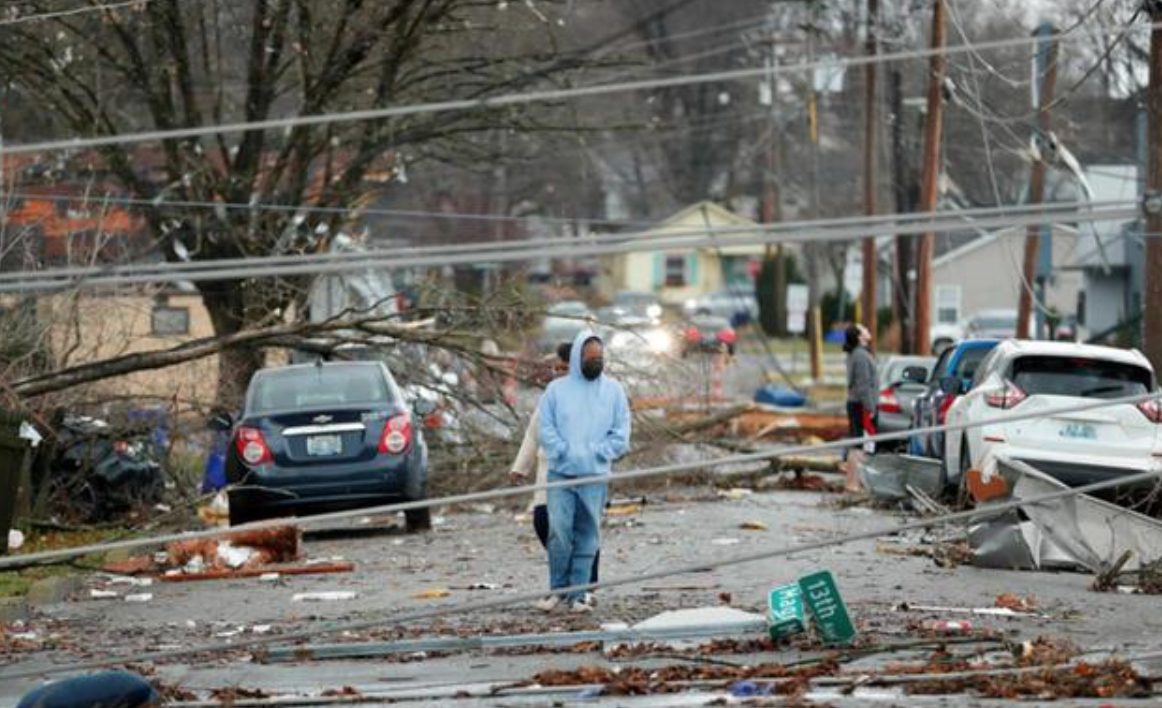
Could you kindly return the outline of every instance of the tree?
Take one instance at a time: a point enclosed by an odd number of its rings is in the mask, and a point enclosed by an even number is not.
[[[552,22],[538,12],[510,11],[498,30],[497,5],[466,0],[204,0],[195,3],[165,0],[100,9],[94,0],[92,13],[60,14],[0,27],[0,67],[26,114],[38,118],[30,134],[112,135],[146,129],[162,130],[488,96],[515,89],[575,67],[574,57],[547,52]],[[367,196],[370,181],[388,184],[410,164],[445,158],[455,140],[485,131],[529,125],[525,110],[416,113],[400,118],[162,141],[158,146],[114,145],[80,156],[89,171],[106,176],[129,196],[159,203],[142,211],[159,257],[174,261],[321,252],[344,225],[349,210]],[[282,320],[305,301],[309,279],[219,280],[198,285],[219,337]],[[238,348],[223,351],[218,397],[236,402],[262,358],[257,349]],[[340,208],[329,212],[243,208],[197,209],[165,205],[169,201]],[[60,8],[47,0],[22,2],[23,16]]]

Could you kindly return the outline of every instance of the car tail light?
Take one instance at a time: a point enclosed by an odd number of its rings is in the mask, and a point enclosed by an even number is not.
[[[988,393],[985,396],[986,404],[992,407],[1003,409],[1010,409],[1015,407],[1027,398],[1027,395],[1018,387],[1010,382],[1006,381],[1004,386],[1001,390]]]
[[[1162,400],[1156,399],[1149,399],[1138,404],[1137,407],[1146,417],[1150,421],[1157,424],[1162,424]]]
[[[413,430],[411,416],[405,412],[387,419],[378,449],[380,454],[401,454],[407,451],[412,442]]]
[[[123,441],[116,441],[113,446],[115,452],[122,455],[127,454],[129,450],[129,446],[127,442]]]
[[[238,430],[235,442],[237,451],[241,458],[248,464],[256,466],[273,462],[272,454],[260,430],[241,426]]]
[[[957,398],[957,396],[952,394],[946,394],[941,400],[938,408],[937,417],[937,424],[942,425],[945,423],[947,414],[953,404]]]
[[[902,409],[893,389],[888,387],[879,392],[878,408],[881,412],[892,413],[901,413]]]
[[[736,341],[736,332],[732,329],[723,329],[718,334],[718,340],[723,343],[728,344],[734,344]]]
[[[687,341],[693,343],[700,341],[701,337],[699,330],[695,327],[691,326],[692,327],[687,328],[685,334]]]

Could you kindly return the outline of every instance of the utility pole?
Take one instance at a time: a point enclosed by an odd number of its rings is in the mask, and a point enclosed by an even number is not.
[[[811,374],[813,381],[821,381],[823,376],[822,325],[819,294],[820,266],[823,244],[808,242],[804,248],[808,263],[809,279],[809,327]],[[807,109],[811,159],[810,182],[812,219],[819,219],[819,161],[818,140],[819,132],[818,99],[815,87],[816,74],[810,71],[807,75]],[[807,29],[807,56],[809,64],[813,64],[815,57],[815,34],[817,30],[817,4],[811,4],[809,11],[809,21]],[[839,302],[843,302],[844,285],[841,281],[838,285],[840,295]]]
[[[892,69],[888,89],[891,108],[892,164],[894,188],[894,203],[896,213],[907,213],[914,209],[913,174],[908,161],[903,139],[905,124],[903,97],[902,74],[899,69]],[[901,351],[905,353],[914,353],[912,335],[912,289],[909,275],[912,270],[912,261],[914,238],[910,235],[897,235],[895,239],[895,260],[892,280],[895,286],[892,292],[893,316],[899,330]]]
[[[1038,142],[1040,149],[1032,167],[1028,199],[1029,205],[1040,205],[1043,200],[1046,171],[1045,152],[1048,148],[1047,141],[1051,126],[1050,113],[1057,77],[1058,43],[1053,37],[1057,32],[1048,24],[1042,26],[1034,33],[1041,38],[1036,58],[1036,70],[1032,85],[1033,108],[1038,111]],[[1030,224],[1027,229],[1019,303],[1016,335],[1018,339],[1031,339],[1029,323],[1032,316],[1037,278],[1037,268],[1041,247],[1042,224]]]
[[[934,0],[931,36],[931,46],[935,52],[930,59],[925,135],[923,175],[920,204],[920,211],[931,214],[936,212],[938,204],[938,186],[941,160],[940,145],[942,135],[943,87],[945,60],[943,53],[945,34],[944,0]],[[930,315],[932,300],[931,263],[933,255],[935,236],[932,231],[921,235],[919,244],[915,296],[915,328],[913,340],[916,353],[927,353],[930,349]]]
[[[1146,221],[1146,254],[1143,314],[1144,352],[1156,371],[1162,371],[1162,211],[1149,208]],[[1151,32],[1149,69],[1149,85],[1147,102],[1148,126],[1148,162],[1146,180],[1146,190],[1147,198],[1162,194],[1162,28],[1158,27],[1162,19],[1162,5],[1157,2],[1148,3],[1150,21],[1153,26]]]
[[[764,189],[761,209],[762,223],[771,224],[777,222],[779,201],[777,180],[778,170],[778,145],[779,135],[776,104],[778,88],[775,67],[777,63],[775,30],[772,28],[767,80],[770,87],[770,130],[766,154],[766,164],[764,172]],[[786,243],[781,243],[774,247],[767,245],[764,256],[764,266],[774,260],[775,273],[774,282],[775,329],[778,336],[782,337],[787,335],[787,307],[786,294],[787,288]]]
[[[878,134],[877,67],[874,58],[878,51],[877,43],[878,21],[878,0],[867,0],[868,17],[867,22],[866,52],[871,61],[865,66],[865,100],[864,177],[863,182],[865,215],[874,216],[877,211],[876,199],[877,139]],[[871,334],[873,346],[877,337],[877,259],[875,238],[870,237],[863,240],[862,257],[862,314],[863,324]]]

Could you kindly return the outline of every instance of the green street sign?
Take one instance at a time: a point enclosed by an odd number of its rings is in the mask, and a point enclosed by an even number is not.
[[[832,574],[828,571],[820,571],[799,579],[798,584],[816,626],[823,640],[830,644],[839,644],[848,643],[856,637],[856,631]]]
[[[768,627],[771,640],[780,641],[797,634],[805,632],[806,626],[806,615],[801,588],[796,584],[790,584],[774,588],[769,595]]]

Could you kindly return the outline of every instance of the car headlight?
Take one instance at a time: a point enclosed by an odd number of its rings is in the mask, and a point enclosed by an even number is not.
[[[658,329],[649,331],[646,335],[646,341],[651,351],[658,353],[665,353],[671,351],[674,344],[673,337],[665,330]]]

